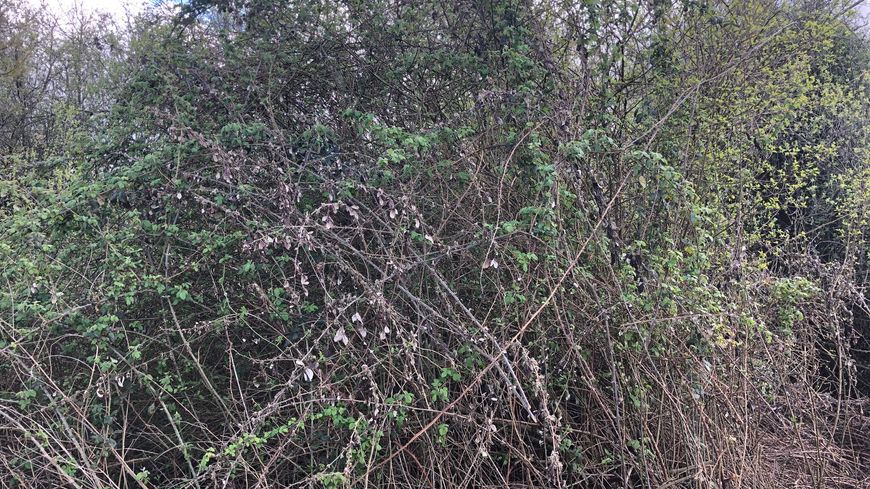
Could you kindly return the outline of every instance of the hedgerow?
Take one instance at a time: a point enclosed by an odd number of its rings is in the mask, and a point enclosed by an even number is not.
[[[149,14],[133,32],[108,112],[65,125],[65,142],[52,159],[37,159],[22,149],[3,157],[11,171],[0,183],[0,359],[0,484],[21,487],[866,487],[870,461],[868,419],[868,161],[867,46],[841,2],[597,2],[191,1],[171,17]]]

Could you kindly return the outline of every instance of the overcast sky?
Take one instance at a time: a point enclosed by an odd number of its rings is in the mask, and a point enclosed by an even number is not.
[[[44,2],[52,9],[60,13],[68,11],[77,5],[88,10],[95,10],[109,13],[120,19],[124,17],[126,11],[134,14],[143,11],[146,4],[150,4],[154,0],[26,0],[34,5],[38,5]],[[863,18],[870,20],[870,0],[865,0],[857,7]]]
[[[863,18],[870,18],[870,1],[866,0],[864,0],[862,4],[858,7],[859,12],[865,17]]]
[[[26,0],[33,5],[40,5],[44,3],[52,10],[58,13],[62,13],[67,12],[77,7],[90,11],[97,11],[109,13],[118,18],[123,18],[126,11],[134,14],[142,11],[145,4],[150,3],[148,0]]]

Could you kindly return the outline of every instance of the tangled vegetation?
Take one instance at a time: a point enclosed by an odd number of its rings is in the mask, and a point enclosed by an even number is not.
[[[316,488],[733,488],[870,487],[870,49],[851,1],[782,0],[195,0],[151,9],[124,28],[82,14],[62,22],[14,0],[0,0],[0,427],[0,487],[93,488],[311,487]]]

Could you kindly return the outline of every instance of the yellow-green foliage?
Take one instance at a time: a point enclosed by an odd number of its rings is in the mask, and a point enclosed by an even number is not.
[[[22,69],[0,75],[0,101],[14,101],[15,118],[0,113],[0,441],[0,486],[21,487],[781,487],[866,487],[870,456],[862,444],[869,365],[866,356],[870,221],[867,43],[836,2],[602,0],[585,2],[329,0],[295,2],[192,0],[170,14],[153,11],[119,33],[82,21],[77,36],[35,46],[27,86],[48,76],[42,95],[19,96],[13,87]],[[8,64],[9,36],[0,38],[0,69]],[[67,70],[52,78],[48,62]],[[36,40],[55,31],[36,28]],[[0,10],[0,34],[9,26]]]

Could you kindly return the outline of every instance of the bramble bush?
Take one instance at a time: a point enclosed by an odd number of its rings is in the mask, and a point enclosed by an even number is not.
[[[0,485],[15,487],[867,487],[870,465],[868,272],[870,268],[867,46],[847,2],[597,1],[592,2],[325,0],[299,2],[194,0],[174,9],[148,12],[129,28],[123,56],[104,75],[106,110],[91,112],[59,104],[41,156],[17,139],[8,141],[0,190],[0,441]]]

